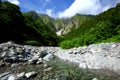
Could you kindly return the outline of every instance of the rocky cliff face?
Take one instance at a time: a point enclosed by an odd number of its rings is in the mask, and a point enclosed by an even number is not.
[[[13,73],[16,66],[18,67],[19,66],[22,64],[26,65],[29,64],[40,64],[44,65],[41,67],[43,70],[43,72],[49,71],[53,69],[53,68],[47,66],[46,62],[51,60],[52,59],[56,58],[54,57],[56,56],[61,59],[65,61],[74,62],[78,64],[80,68],[89,69],[98,69],[109,70],[115,72],[117,72],[120,76],[120,43],[108,43],[94,44],[87,46],[77,48],[67,49],[67,50],[59,48],[60,47],[41,47],[26,45],[20,45],[16,44],[13,42],[6,42],[8,43],[4,43],[0,44],[0,74],[0,78],[3,80],[11,80],[12,77],[12,80],[20,79],[25,80],[33,78],[37,75],[37,72],[33,71],[28,72],[24,72],[17,74]],[[6,66],[11,66],[10,72],[5,73],[1,73],[2,72],[4,72],[4,70],[2,70],[2,67],[8,67]]]
[[[70,18],[52,18],[45,14],[38,14],[34,11],[29,11],[31,12],[24,13],[22,14],[27,15],[36,20],[36,21],[42,23],[40,24],[45,24],[51,28],[53,30],[59,35],[66,34],[72,29],[70,28],[78,28],[81,24],[87,20],[92,19],[90,18],[95,17],[93,15],[89,15],[77,14],[74,16]]]
[[[41,15],[43,14],[39,15],[40,17],[46,25],[50,26],[57,34],[58,35],[67,34],[70,30],[72,28],[76,28],[80,26],[83,22],[93,17],[95,16],[89,15],[82,15],[78,14],[74,16],[71,18],[66,18],[58,19],[60,18],[53,19],[55,18],[50,18],[49,16],[45,15]]]

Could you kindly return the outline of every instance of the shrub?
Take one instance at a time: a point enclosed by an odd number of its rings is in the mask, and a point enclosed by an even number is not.
[[[24,44],[29,45],[40,45],[40,42],[39,41],[31,40],[27,40],[29,41],[24,41]]]

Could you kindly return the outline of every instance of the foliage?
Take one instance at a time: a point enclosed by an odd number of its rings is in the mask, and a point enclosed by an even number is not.
[[[42,43],[39,42],[34,40],[30,40],[28,41],[24,41],[24,44],[31,45],[38,45]]]
[[[36,19],[36,17],[33,17],[33,15],[32,14],[35,14],[34,15],[35,16],[36,15],[37,17],[38,14],[34,12],[35,13],[31,12],[33,13],[31,14],[30,12],[27,13],[24,13],[24,16],[28,22],[29,27],[30,26],[34,28],[39,34],[41,34],[43,41],[41,42],[45,44],[42,45],[52,45],[50,46],[54,45],[53,46],[57,45],[59,41],[59,37],[57,37],[57,36],[53,30],[47,25],[43,23],[42,19],[38,16]],[[29,25],[30,22],[32,24]],[[31,26],[31,25],[32,25],[33,26]]]
[[[71,32],[70,32],[66,35],[64,35],[64,42],[63,40],[60,44],[59,42],[59,46],[61,46],[63,48],[70,48],[74,47],[83,46],[95,43],[106,42],[120,42],[120,22],[119,24],[120,20],[120,13],[119,8],[120,10],[120,4],[117,5],[117,6],[106,11],[98,15],[97,15],[93,18],[89,20],[88,20],[82,24],[80,25],[79,26],[77,29],[72,29]]]
[[[39,15],[33,11],[26,13],[28,14],[23,14],[20,12],[20,8],[16,5],[12,4],[8,2],[2,2],[3,3],[0,3],[1,7],[0,5],[0,35],[1,39],[0,42],[3,42],[11,40],[17,43],[21,43],[23,44],[25,42],[29,44],[38,45],[53,46],[57,46],[58,42],[59,42],[59,38],[55,33],[49,26],[50,25],[45,25],[39,17]]]

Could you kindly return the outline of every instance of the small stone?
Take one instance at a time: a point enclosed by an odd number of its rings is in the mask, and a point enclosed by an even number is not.
[[[9,54],[11,56],[13,56],[17,55],[16,51],[12,50],[11,50]]]
[[[21,48],[16,48],[16,50],[18,53],[22,53],[23,51],[23,49]]]
[[[42,66],[45,68],[49,67],[48,66],[46,63]]]
[[[42,64],[44,62],[42,61],[37,61],[37,64]]]
[[[81,63],[80,62],[79,67],[82,68],[86,69],[87,68],[87,64],[85,63]]]
[[[37,60],[41,61],[44,59],[40,58]]]
[[[5,65],[5,63],[0,63],[0,67],[4,67]]]
[[[11,68],[16,67],[20,64],[13,64],[12,63]]]
[[[93,78],[92,80],[99,80],[97,78]]]
[[[43,70],[43,71],[47,72],[53,70],[53,68],[51,67],[48,68]]]
[[[24,75],[28,78],[33,78],[37,76],[37,72],[33,71],[31,72],[29,72]]]
[[[73,54],[73,51],[70,51],[67,53],[72,54]]]
[[[8,52],[3,52],[1,56],[2,58],[6,57],[7,53]]]
[[[25,75],[25,72],[23,72],[19,74],[16,76],[20,79],[21,78],[27,77]]]

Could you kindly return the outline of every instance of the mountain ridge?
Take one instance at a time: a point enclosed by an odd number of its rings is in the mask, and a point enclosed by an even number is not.
[[[56,35],[62,35],[67,34],[70,30],[72,28],[78,28],[79,26],[80,25],[85,21],[89,19],[95,17],[92,15],[87,15],[81,14],[77,14],[74,16],[70,18],[52,18],[49,16],[45,14],[39,14],[34,11],[31,11],[23,14],[30,15],[31,13],[31,17],[33,17],[36,21],[36,17],[41,19],[43,23],[47,25],[55,31],[56,33],[60,32],[62,32]]]
[[[76,47],[93,44],[96,43],[107,42],[111,42],[111,41],[115,42],[119,42],[120,40],[120,15],[120,4],[119,4],[115,7],[111,8],[106,11],[95,16],[89,15],[82,15],[78,14],[71,18],[67,19],[68,18],[56,19],[52,18],[47,15],[41,14],[43,15],[38,14],[34,11],[29,12],[25,13],[20,12],[20,10],[19,6],[12,4],[8,2],[0,2],[0,37],[2,38],[0,41],[1,42],[12,40],[15,42],[21,43],[38,45],[51,46],[60,46],[63,48],[69,48]],[[57,37],[56,32],[60,32],[59,33],[58,35],[62,35]]]
[[[87,21],[80,25],[77,29],[73,29],[67,34],[63,36],[64,38],[65,39],[61,42],[60,43],[59,45],[64,48],[69,48],[83,46],[87,45],[100,43],[103,42],[120,42],[120,22],[119,24],[120,20],[120,10],[119,12],[120,7],[120,3],[115,7],[111,8],[104,12],[99,14],[100,15],[97,15],[93,18]]]

